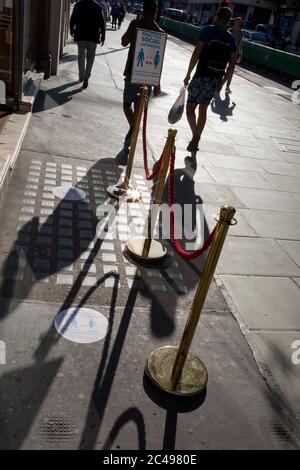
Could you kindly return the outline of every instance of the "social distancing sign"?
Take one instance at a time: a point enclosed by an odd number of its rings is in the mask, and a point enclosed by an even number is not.
[[[151,85],[155,86],[160,84],[160,81],[162,70],[165,51],[167,35],[163,33],[140,29],[137,29],[137,36],[132,71],[131,82],[136,84],[147,85]]]

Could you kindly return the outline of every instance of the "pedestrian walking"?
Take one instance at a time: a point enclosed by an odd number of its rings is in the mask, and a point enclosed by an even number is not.
[[[79,0],[75,5],[70,20],[70,34],[74,37],[74,41],[78,43],[78,58],[79,80],[82,84],[82,88],[87,88],[91,74],[95,58],[97,44],[101,44],[103,47],[105,40],[105,24],[101,6],[94,0]]]
[[[192,152],[197,151],[199,142],[206,123],[207,109],[215,93],[221,89],[233,72],[236,61],[236,47],[235,40],[231,33],[227,31],[226,27],[232,14],[231,8],[223,7],[218,11],[213,25],[207,26],[201,31],[199,39],[196,45],[190,61],[187,74],[184,80],[184,85],[188,86],[187,117],[192,133],[192,139],[188,145],[187,150]],[[197,65],[195,73],[190,83],[190,76],[196,65]],[[198,107],[198,117],[196,120],[196,109]]]
[[[114,2],[111,8],[112,24],[112,29],[117,29],[117,23],[120,13],[120,7],[116,0]]]
[[[157,4],[155,0],[144,0],[143,7],[143,11],[140,19],[136,19],[132,20],[121,40],[121,43],[123,47],[130,45],[126,64],[124,72],[125,80],[123,98],[123,107],[124,113],[129,124],[130,128],[125,138],[125,146],[129,147],[132,133],[134,124],[134,120],[135,106],[138,101],[138,94],[141,85],[133,84],[130,80],[133,63],[137,32],[137,28],[152,31],[164,32],[163,31],[154,20],[157,12]],[[139,60],[139,65],[143,66],[144,58],[144,51],[140,51]],[[151,93],[151,88],[149,85],[148,90],[149,97]]]
[[[236,59],[236,63],[238,64],[242,61],[243,53],[243,38],[241,28],[242,23],[242,19],[243,18],[239,17],[233,20],[233,26],[228,30],[233,36],[235,40],[237,51]],[[231,94],[232,92],[230,88],[231,82],[234,71],[234,69],[231,77],[229,77],[229,78],[226,85],[226,90],[225,88],[226,93]]]
[[[120,4],[119,10],[118,25],[119,30],[121,27],[121,25],[125,17],[126,12],[123,4]]]

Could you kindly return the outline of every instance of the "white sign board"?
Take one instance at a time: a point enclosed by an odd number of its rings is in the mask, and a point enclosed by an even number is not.
[[[163,33],[147,30],[137,29],[137,36],[134,57],[132,69],[131,82],[136,84],[147,85],[159,85],[162,69],[164,57],[167,35]]]

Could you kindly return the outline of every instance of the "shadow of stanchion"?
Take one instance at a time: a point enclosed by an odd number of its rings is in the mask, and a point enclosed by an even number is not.
[[[181,288],[175,280],[174,275],[178,273],[179,268],[177,262],[179,257],[177,255],[172,257],[168,255],[165,260],[160,263],[146,265],[141,263],[135,263],[139,267],[145,288],[142,292],[142,296],[151,298],[151,330],[156,337],[170,336],[174,332],[175,324],[176,310],[178,307],[179,297],[188,293],[186,290]],[[201,197],[195,193],[195,184],[194,177],[197,167],[195,159],[195,155],[185,158],[185,168],[176,168],[174,172],[174,203],[178,205],[181,209],[182,217],[176,218],[176,210],[175,213],[175,227],[183,226],[188,229],[183,231],[180,242],[183,247],[194,239],[189,237],[194,231],[197,236],[197,212],[203,204]],[[193,290],[201,275],[205,260],[205,254],[197,259],[193,260],[184,259],[180,260],[181,267],[186,269],[185,263],[193,272],[193,276],[186,277],[190,271],[186,271],[184,282],[188,291]],[[148,273],[151,269],[154,271],[158,271],[160,278],[166,281],[167,287],[171,295],[162,295],[158,292],[154,292],[148,287],[152,278],[149,279]],[[166,238],[162,240],[163,244],[170,247],[174,253],[169,234],[163,234],[164,225],[158,238]],[[209,231],[207,222],[203,213],[203,241],[207,238]],[[168,207],[168,186],[166,183],[161,203]],[[152,193],[151,196],[154,197],[158,180],[156,177],[153,181]],[[187,206],[190,207],[188,224],[184,215]],[[156,169],[157,161],[153,169]]]
[[[43,223],[39,224],[39,217],[34,216],[19,229],[16,241],[12,247],[4,262],[1,270],[3,279],[0,288],[0,299],[8,299],[4,308],[0,313],[0,323],[10,312],[12,314],[11,301],[15,295],[17,299],[27,299],[32,288],[37,282],[41,282],[45,279],[54,274],[58,274],[69,267],[87,251],[86,245],[80,243],[80,239],[79,218],[73,214],[79,211],[79,203],[82,210],[89,218],[91,225],[91,237],[87,240],[91,241],[95,238],[96,234],[97,225],[99,221],[96,215],[97,205],[94,209],[85,199],[81,201],[69,201],[65,199],[61,199],[56,207]],[[66,227],[59,225],[62,217],[60,212],[64,210],[64,204],[68,204],[69,208],[72,212],[72,222],[73,230],[71,235],[73,246],[71,257],[66,258],[56,255],[63,246],[59,241],[64,239],[64,235],[59,234],[61,227]],[[69,291],[63,306],[66,308],[75,300],[88,269],[97,255],[101,248],[102,240],[97,239],[94,246],[89,255],[83,264],[83,268]],[[37,270],[34,263],[38,260],[45,262],[49,265],[47,269],[40,269],[38,273],[38,278],[30,281],[17,284],[15,279],[6,278],[6,273],[13,269],[16,273],[22,262],[28,264],[33,275]],[[79,187],[83,184],[88,184],[93,171],[102,169],[103,161],[98,161],[88,170],[86,175],[77,181],[75,187]],[[115,166],[115,182],[117,183],[122,172],[115,163],[115,159],[111,158],[107,158],[104,163]],[[39,239],[49,235],[49,226],[51,229],[51,245],[43,245],[39,243]],[[30,242],[26,249],[20,243],[23,236],[27,237],[30,232]],[[114,201],[115,207],[119,204]]]
[[[95,448],[97,439],[103,420],[109,398],[115,375],[119,362],[123,347],[127,334],[131,318],[138,293],[138,289],[132,288],[129,294],[122,316],[116,337],[108,360],[106,360],[106,356],[102,355],[94,385],[83,431],[80,445],[80,449],[91,450]],[[137,276],[134,277],[133,284],[137,281]],[[107,347],[104,351],[108,351]],[[97,424],[94,423],[97,419]]]
[[[188,397],[179,397],[168,393],[161,390],[154,385],[148,377],[144,373],[143,384],[144,390],[148,397],[158,406],[166,411],[166,417],[162,450],[175,450],[176,446],[177,418],[179,413],[189,413],[201,407],[205,400],[207,392],[205,388],[200,394]]]
[[[146,445],[145,424],[143,416],[139,409],[135,407],[131,407],[119,416],[115,423],[104,444],[102,450],[110,450],[116,439],[120,431],[127,423],[132,422],[136,424],[137,431],[138,435],[138,450],[146,450]]]

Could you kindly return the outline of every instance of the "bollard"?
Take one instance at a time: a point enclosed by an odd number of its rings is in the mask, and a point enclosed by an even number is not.
[[[144,86],[140,88],[139,97],[135,119],[133,132],[132,134],[127,166],[123,183],[115,185],[109,186],[106,190],[110,196],[118,199],[125,198],[129,202],[138,202],[140,199],[140,195],[138,191],[133,189],[130,184],[130,180],[133,164],[136,148],[139,131],[143,112],[146,102],[148,98],[148,88]]]
[[[162,347],[152,352],[148,358],[145,369],[146,374],[156,386],[168,393],[181,396],[189,396],[197,394],[204,390],[207,384],[208,374],[204,363],[196,356],[188,352],[189,351],[193,338],[202,310],[217,263],[230,225],[234,225],[238,222],[233,218],[236,209],[226,206],[221,208],[215,234],[205,265],[202,277],[196,292],[195,296],[180,344],[179,348],[168,346]]]
[[[152,203],[153,211],[150,209],[148,220],[147,237],[139,236],[133,237],[126,242],[125,249],[132,257],[139,261],[150,262],[154,262],[161,261],[167,254],[166,248],[159,242],[153,239],[152,229],[154,228],[157,217],[159,205],[161,204],[161,201],[171,156],[175,146],[175,138],[177,131],[169,129],[168,136],[163,152],[162,159],[162,163],[157,184],[155,195]]]

